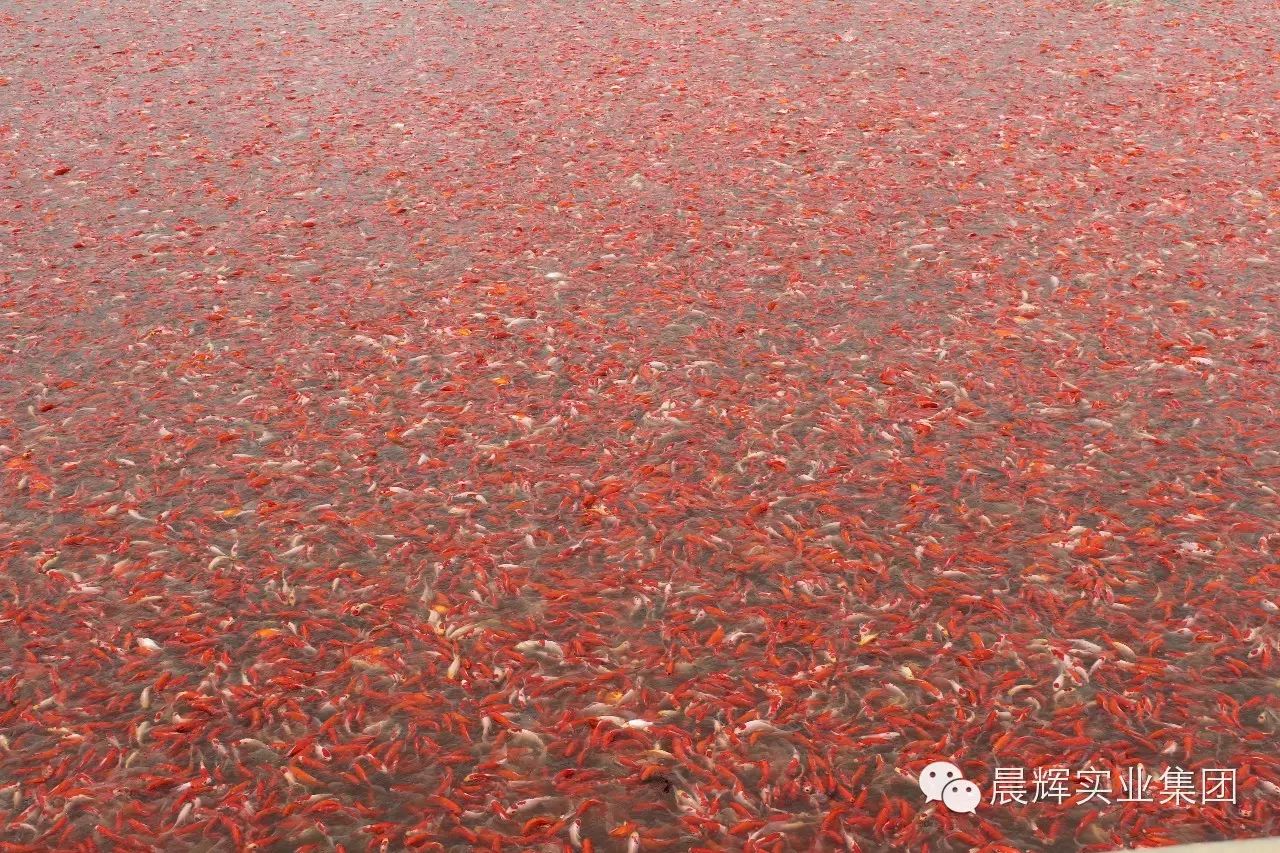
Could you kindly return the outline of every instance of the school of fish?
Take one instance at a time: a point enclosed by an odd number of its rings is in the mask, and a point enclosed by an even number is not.
[[[1039,851],[1062,853],[1280,834],[1280,21],[1273,3],[1198,0],[626,1],[389,0],[16,0],[0,7],[0,852],[41,851]],[[1235,802],[990,802],[996,767],[1121,767],[1233,770]],[[985,795],[972,815],[926,801],[916,777],[937,760],[953,762]]]

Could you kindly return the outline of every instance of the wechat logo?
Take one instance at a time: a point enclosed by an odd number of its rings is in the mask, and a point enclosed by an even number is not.
[[[966,813],[974,813],[981,798],[981,793],[977,785],[963,778],[962,773],[956,765],[945,761],[935,761],[925,767],[919,776],[919,785],[926,798],[926,802],[941,801],[951,812]]]

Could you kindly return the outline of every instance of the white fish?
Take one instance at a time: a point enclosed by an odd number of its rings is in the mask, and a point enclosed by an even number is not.
[[[549,640],[527,640],[515,645],[515,650],[527,656],[543,656],[563,660],[564,656],[563,648],[557,642]]]
[[[1078,650],[1095,655],[1101,654],[1105,651],[1101,646],[1083,639],[1072,639],[1071,642]]]

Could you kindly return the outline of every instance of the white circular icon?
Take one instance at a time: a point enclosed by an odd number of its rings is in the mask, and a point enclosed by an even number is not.
[[[926,802],[941,800],[943,790],[947,784],[953,781],[962,779],[962,773],[956,765],[945,761],[935,761],[926,766],[922,771],[919,778],[919,786],[926,796]]]
[[[972,782],[960,778],[952,781],[945,785],[942,792],[941,798],[945,806],[953,812],[964,813],[974,813],[981,800],[981,794],[977,785]]]

